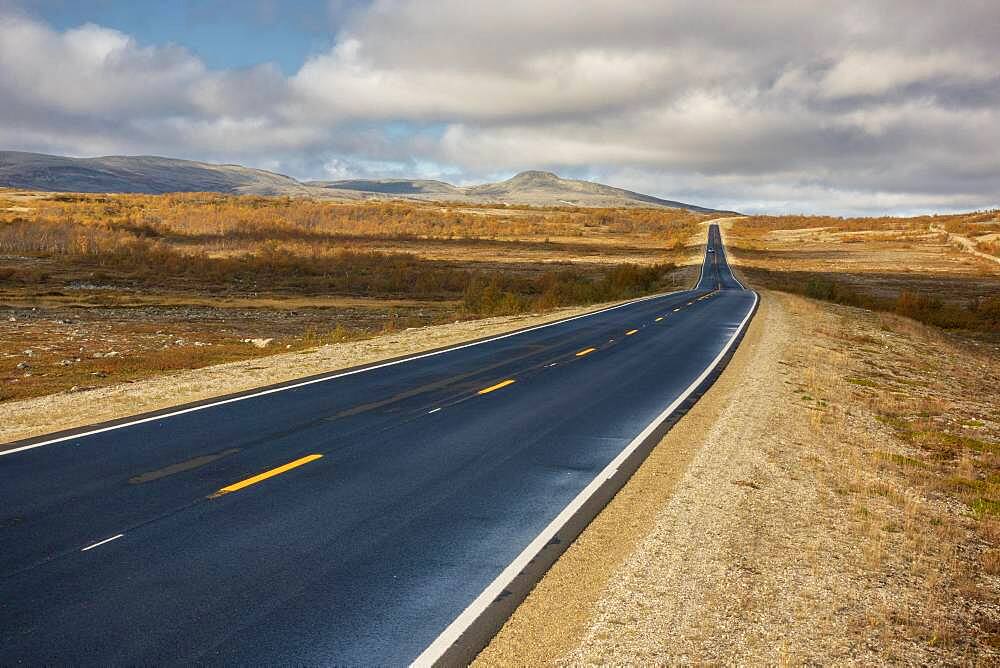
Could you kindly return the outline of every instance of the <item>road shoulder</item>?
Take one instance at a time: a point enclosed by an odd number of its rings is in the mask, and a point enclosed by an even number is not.
[[[0,445],[49,433],[134,416],[183,404],[251,390],[310,376],[420,353],[514,331],[596,311],[614,304],[597,304],[583,307],[560,308],[546,313],[488,318],[412,329],[359,341],[331,344],[312,349],[279,354],[162,375],[149,379],[74,392],[66,392],[18,401],[0,403]]]
[[[722,375],[689,412],[666,435],[619,493],[558,560],[476,661],[481,665],[536,665],[553,663],[578,643],[586,633],[595,609],[616,572],[653,530],[664,507],[671,502],[701,449],[708,428],[719,421],[758,354],[765,324],[772,320],[774,306],[764,299],[742,342]]]
[[[937,335],[902,319],[888,320],[861,310],[830,306],[779,293],[766,292],[746,339],[719,380],[668,434],[624,488],[551,569],[476,661],[481,665],[677,664],[882,663],[970,663],[995,661],[1000,615],[1000,592],[995,555],[981,537],[994,530],[995,522],[941,496],[941,483],[926,478],[931,465],[887,427],[878,409],[892,394],[870,405],[868,385],[858,385],[859,371],[873,361],[899,360],[895,373],[905,373],[917,357],[964,361],[988,369],[988,356],[949,348]],[[986,396],[980,413],[993,401]]]

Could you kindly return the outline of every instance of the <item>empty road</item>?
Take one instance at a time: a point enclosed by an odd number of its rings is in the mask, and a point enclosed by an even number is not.
[[[716,225],[712,225],[699,282],[694,289],[637,301],[581,317],[451,349],[254,393],[118,425],[0,446],[0,664],[275,663],[393,664],[458,660],[475,651],[536,575],[515,577],[524,568],[536,570],[576,535],[573,524],[594,514],[619,468],[635,461],[677,413],[712,380],[712,372],[732,352],[756,305],[757,295],[741,286],[729,269]]]

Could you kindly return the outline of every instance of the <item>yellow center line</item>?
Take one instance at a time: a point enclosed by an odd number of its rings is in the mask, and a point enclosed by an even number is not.
[[[627,336],[629,336],[633,335],[638,332],[638,329],[633,329],[628,331],[624,334]]]
[[[591,348],[587,348],[576,353],[575,355],[579,357],[584,356],[593,352],[597,349],[592,347]]]
[[[257,475],[235,483],[222,488],[212,495],[210,498],[215,498],[231,492],[234,492],[308,463],[324,457],[320,454],[311,454],[278,467],[264,472]]]
[[[655,318],[655,322],[659,322],[663,320],[664,318],[662,316]]]
[[[517,382],[513,379],[508,379],[478,391],[477,394],[482,395],[492,392]]]

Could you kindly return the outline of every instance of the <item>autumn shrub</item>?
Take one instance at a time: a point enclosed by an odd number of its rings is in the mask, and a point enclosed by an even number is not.
[[[889,216],[852,218],[845,217],[792,215],[776,216],[755,216],[738,219],[734,224],[734,230],[739,233],[760,234],[776,230],[795,230],[815,228],[822,228],[843,232],[879,231],[901,234],[926,231],[932,227],[939,227],[953,233],[967,233],[982,230],[982,224],[994,224],[1000,220],[1000,210],[988,210],[970,213],[908,217],[893,217]]]
[[[893,313],[945,329],[1000,333],[1000,297],[995,296],[980,298],[965,302],[957,301],[948,301],[938,295],[908,290],[901,291],[894,297],[881,297],[858,288],[831,276],[805,272],[778,272],[749,267],[742,269],[750,277],[753,284],[763,287],[803,295],[808,297],[845,305]]]
[[[1000,242],[996,241],[981,241],[976,244],[977,249],[982,252],[1000,257]]]
[[[212,243],[226,248],[272,240],[319,241],[354,236],[405,239],[429,238],[442,239],[509,239],[546,236],[578,237],[595,228],[604,233],[660,238],[669,246],[690,237],[706,215],[675,209],[653,208],[605,208],[543,207],[387,201],[342,202],[283,197],[240,196],[205,193],[178,193],[161,195],[55,195],[36,204],[28,216],[38,223],[72,223],[125,232],[144,238],[165,238],[180,242]],[[7,215],[0,210],[0,222]]]
[[[945,306],[943,302],[939,297],[915,293],[904,289],[896,298],[893,310],[899,315],[925,321],[934,316],[935,312],[940,312]]]
[[[294,292],[298,294],[332,294],[374,298],[461,299],[465,312],[476,315],[505,315],[560,306],[630,298],[657,290],[674,267],[671,263],[651,266],[622,264],[589,275],[578,270],[552,271],[537,275],[503,272],[483,273],[453,266],[447,262],[427,260],[405,253],[389,253],[308,246],[294,249],[269,239],[252,251],[217,258],[199,250],[186,252],[153,235],[138,235],[112,227],[97,227],[68,222],[39,223],[20,220],[0,226],[0,251],[55,256],[110,279],[137,281],[148,287],[203,289],[222,289],[239,292]],[[30,277],[22,269],[5,271],[0,278],[21,283]]]
[[[646,267],[630,264],[622,264],[606,270],[599,276],[590,276],[571,270],[547,272],[537,279],[494,273],[487,276],[476,275],[472,277],[463,294],[463,306],[468,313],[479,315],[507,315],[531,311],[539,311],[560,306],[576,305],[633,298],[667,288],[666,279],[676,267],[671,262]]]

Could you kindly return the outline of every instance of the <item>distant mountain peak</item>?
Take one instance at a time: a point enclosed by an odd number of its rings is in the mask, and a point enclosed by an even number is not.
[[[551,171],[533,170],[525,170],[508,179],[508,182],[525,181],[546,181],[561,182],[566,180]]]

